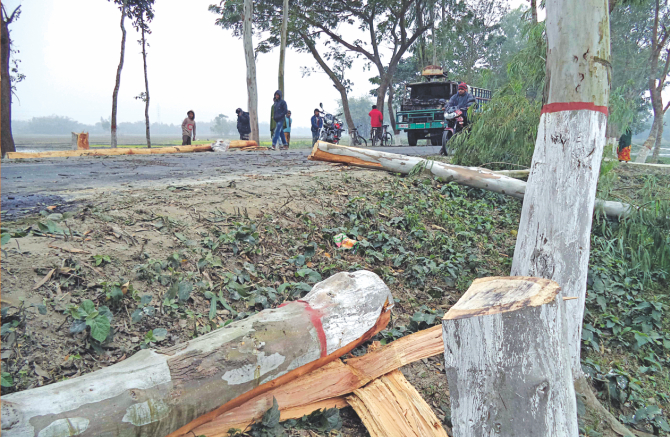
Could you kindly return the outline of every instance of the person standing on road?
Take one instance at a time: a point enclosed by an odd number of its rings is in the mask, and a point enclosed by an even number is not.
[[[290,139],[292,120],[291,115],[291,111],[287,112],[286,120],[286,124],[284,128],[284,133],[287,144],[288,145],[284,148],[288,148],[290,145]]]
[[[281,140],[282,145],[286,147],[288,146],[283,129],[285,122],[285,118],[288,111],[286,102],[282,98],[282,94],[280,90],[277,90],[274,94],[274,110],[273,119],[276,123],[274,134],[272,141],[272,149],[277,151],[277,143]]]
[[[250,123],[250,116],[248,112],[244,112],[241,108],[236,108],[237,120],[237,129],[240,135],[240,140],[248,140],[251,132]]]
[[[191,145],[193,140],[195,142],[196,128],[196,124],[194,120],[195,116],[193,109],[187,112],[187,116],[182,123],[182,145]]]
[[[320,116],[320,112],[318,108],[314,110],[314,114],[311,120],[312,143],[312,147],[318,140],[320,131],[323,126],[323,120]]]
[[[274,99],[271,110],[270,127],[270,136],[271,140],[273,138],[276,127],[276,123],[274,119],[275,106]]]
[[[376,105],[373,105],[369,115],[371,119],[371,127],[375,131],[375,135],[377,139],[381,142],[382,138],[382,130],[383,116],[382,112],[378,110]]]

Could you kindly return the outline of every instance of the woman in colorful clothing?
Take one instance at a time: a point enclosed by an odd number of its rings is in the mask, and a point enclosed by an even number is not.
[[[622,162],[630,161],[631,146],[632,140],[632,133],[629,127],[624,134],[620,137],[618,149],[618,160]]]

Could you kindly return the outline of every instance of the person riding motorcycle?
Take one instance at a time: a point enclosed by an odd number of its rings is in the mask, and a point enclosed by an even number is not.
[[[467,112],[469,107],[473,105],[476,101],[473,95],[467,92],[467,85],[465,82],[461,82],[458,86],[458,92],[451,97],[447,104],[444,100],[440,100],[445,111],[453,112],[460,110],[462,114],[458,115],[462,118],[462,123],[457,123],[454,127],[455,133],[457,133],[467,126],[468,122]],[[440,154],[445,155],[447,154],[446,147],[446,140],[444,140]]]
[[[461,82],[458,86],[458,92],[451,97],[448,102],[447,107],[453,107],[464,112],[465,124],[467,124],[467,111],[470,106],[476,102],[474,96],[467,91],[467,85],[465,82]]]

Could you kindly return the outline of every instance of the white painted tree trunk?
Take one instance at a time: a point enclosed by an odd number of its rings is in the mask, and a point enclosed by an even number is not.
[[[4,396],[2,400],[2,434],[7,437],[62,436],[125,436],[148,437],[165,436],[189,425],[193,420],[213,411],[232,400],[244,401],[273,388],[268,382],[285,383],[335,359],[384,327],[377,322],[392,306],[393,300],[388,288],[376,274],[365,270],[352,273],[339,273],[320,283],[303,299],[275,309],[267,310],[188,342],[162,351],[143,350],[123,362],[86,375],[46,386]]]
[[[577,378],[581,375],[580,354],[582,322],[584,311],[593,209],[596,202],[595,196],[606,132],[609,89],[610,47],[608,3],[596,0],[546,0],[546,27],[548,48],[547,67],[547,103],[543,108],[522,211],[511,272],[512,276],[530,276],[552,279],[559,284],[566,295],[579,297],[567,303],[568,338],[573,376]]]
[[[283,0],[283,18],[281,30],[280,55],[278,78],[278,88],[282,93],[284,100],[286,97],[284,86],[285,59],[287,38],[289,4],[289,0]]]
[[[546,279],[525,277],[497,278],[476,279],[469,290],[445,316],[442,322],[446,373],[448,379],[454,437],[534,437],[574,437],[578,435],[576,400],[570,367],[570,354],[568,350],[563,299],[559,295],[559,285]]]
[[[308,159],[330,162],[339,162],[362,167],[389,171],[394,173],[409,174],[418,165],[422,166],[424,170],[446,181],[453,181],[463,185],[495,192],[523,199],[526,191],[527,183],[484,168],[458,166],[417,157],[376,151],[371,149],[355,148],[318,141],[315,145]],[[616,218],[626,215],[630,209],[630,205],[617,202],[597,200],[596,207],[611,217]],[[551,199],[550,196],[543,199]],[[600,162],[598,157],[598,167]]]
[[[244,14],[243,19],[243,41],[247,71],[247,77],[248,105],[250,117],[250,125],[251,131],[249,140],[254,141],[260,144],[259,139],[258,114],[258,96],[256,76],[256,68],[253,45],[252,36],[253,0],[244,0],[244,5],[243,10]]]

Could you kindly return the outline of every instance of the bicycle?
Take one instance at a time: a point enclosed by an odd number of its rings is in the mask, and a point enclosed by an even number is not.
[[[381,142],[380,147],[389,146],[392,144],[392,135],[387,131],[388,125],[383,125],[381,137]],[[372,147],[375,147],[379,139],[376,134],[377,134],[378,127],[372,127],[371,132],[371,137]]]
[[[355,128],[351,130],[350,135],[350,146],[360,146],[367,147],[367,143],[366,139],[361,136],[358,132],[358,128]]]

